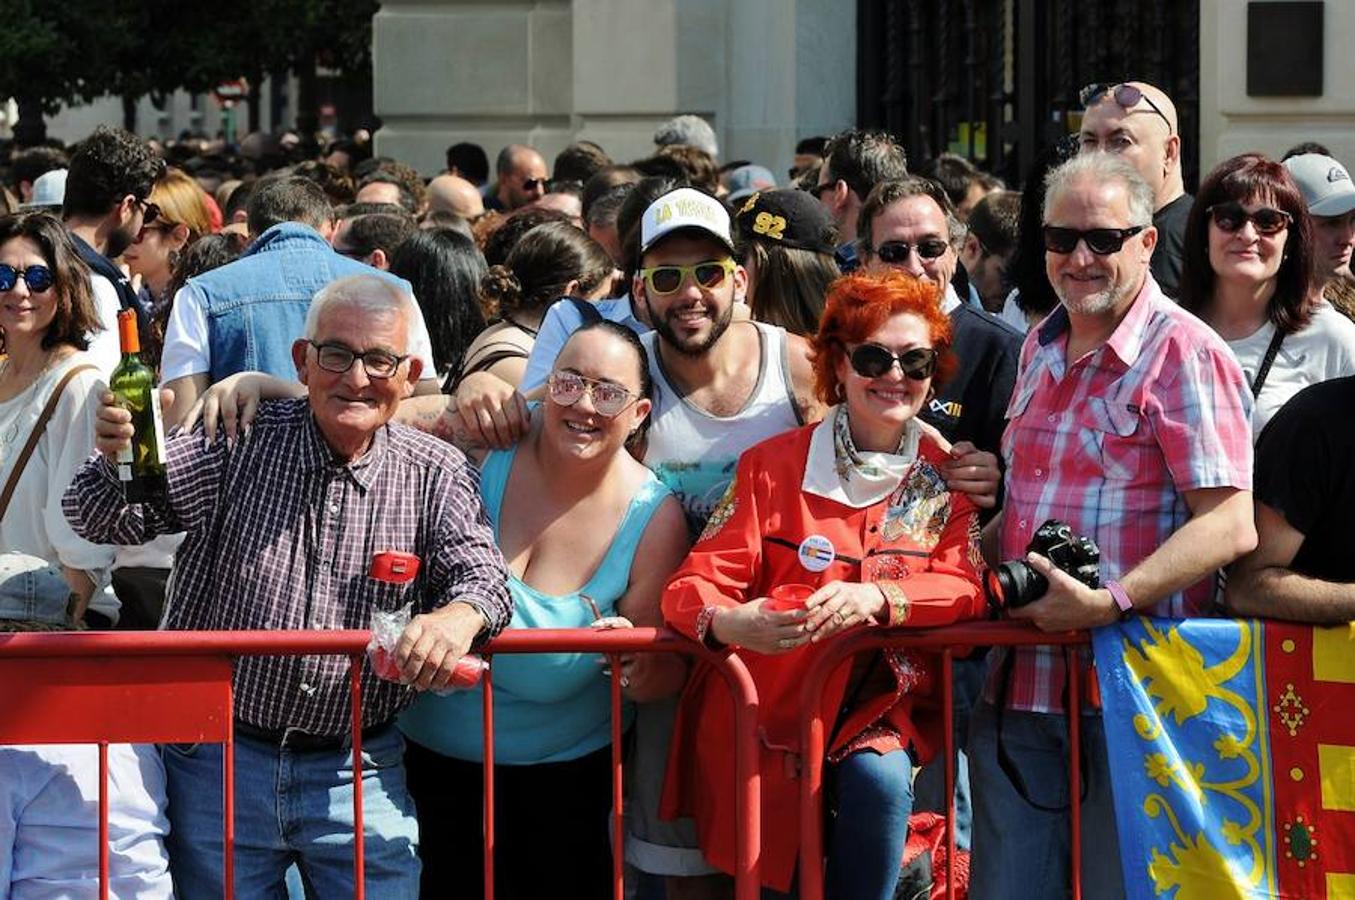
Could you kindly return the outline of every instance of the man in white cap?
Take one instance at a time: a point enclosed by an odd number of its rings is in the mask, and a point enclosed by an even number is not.
[[[1341,163],[1329,156],[1313,153],[1307,153],[1288,158],[1283,163],[1297,184],[1313,220],[1315,286],[1320,290],[1337,279],[1351,274],[1350,264],[1355,245],[1355,186],[1348,171]]]
[[[68,171],[65,167],[49,171],[41,175],[33,181],[29,200],[19,205],[21,211],[45,211],[59,216],[64,199]]]

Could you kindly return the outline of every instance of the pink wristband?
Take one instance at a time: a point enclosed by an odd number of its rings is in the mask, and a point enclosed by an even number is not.
[[[1122,585],[1116,580],[1108,580],[1102,585],[1107,589],[1119,610],[1121,621],[1127,619],[1134,610],[1133,604]]]

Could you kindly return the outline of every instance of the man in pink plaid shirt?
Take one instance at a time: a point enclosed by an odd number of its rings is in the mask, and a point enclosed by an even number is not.
[[[1049,632],[1097,627],[1137,612],[1183,617],[1208,613],[1214,572],[1253,547],[1251,401],[1243,373],[1227,347],[1210,328],[1164,296],[1148,272],[1155,241],[1152,191],[1135,170],[1114,156],[1096,153],[1078,156],[1050,174],[1043,218],[1047,273],[1062,305],[1026,337],[1004,437],[1006,504],[984,532],[989,563],[1024,558],[1050,581],[1044,597],[1011,612]],[[972,896],[979,900],[1065,896],[1069,888],[1068,777],[1064,702],[1067,676],[1061,650],[1023,648],[1008,655],[996,650],[986,694],[971,723],[970,762],[974,801]],[[1111,900],[1124,896],[1111,800],[1110,775],[1099,710],[1083,707],[1083,896]],[[1026,549],[1034,530],[1053,517],[1099,544],[1102,589],[1092,590]]]

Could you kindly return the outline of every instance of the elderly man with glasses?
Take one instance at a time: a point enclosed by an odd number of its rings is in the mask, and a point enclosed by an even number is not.
[[[402,738],[392,723],[418,691],[445,688],[471,643],[497,633],[510,618],[504,563],[485,518],[474,473],[458,449],[389,419],[418,380],[422,363],[409,351],[415,303],[406,291],[376,274],[341,278],[320,291],[308,309],[304,337],[293,342],[291,354],[308,396],[263,404],[246,439],[205,444],[201,432],[179,434],[167,442],[167,494],[154,502],[127,503],[112,462],[132,437],[131,417],[106,393],[96,427],[99,451],[77,474],[65,498],[65,514],[77,532],[99,543],[141,544],[164,532],[188,532],[176,561],[163,626],[169,630],[370,629],[375,613],[413,608],[394,655],[401,683],[379,679],[366,664],[362,676],[362,753],[366,888],[369,897],[414,899],[419,894],[418,829],[405,781]],[[337,657],[259,657],[238,660],[235,670],[235,887],[244,896],[280,896],[286,870],[296,864],[311,896],[342,897],[353,895],[353,762],[348,661]],[[223,889],[221,745],[165,746],[171,826],[170,857],[177,895],[182,898],[219,897]],[[392,577],[391,559],[402,562],[406,577]]]
[[[1115,84],[1093,83],[1079,93],[1084,110],[1079,136],[1081,152],[1105,152],[1118,155],[1137,170],[1152,191],[1154,199],[1153,223],[1158,236],[1151,262],[1151,273],[1164,294],[1177,298],[1184,253],[1183,244],[1185,227],[1194,198],[1184,190],[1181,166],[1181,136],[1174,104],[1163,91],[1142,81]]]

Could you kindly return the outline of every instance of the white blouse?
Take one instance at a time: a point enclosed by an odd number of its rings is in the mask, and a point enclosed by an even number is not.
[[[94,427],[99,395],[106,387],[104,376],[97,369],[78,372],[66,386],[45,431],[25,467],[0,524],[0,552],[21,552],[88,573],[97,586],[90,607],[116,618],[117,603],[108,587],[108,572],[116,552],[112,546],[92,544],[76,535],[62,514],[62,496],[78,468],[94,452]],[[75,353],[48,369],[28,388],[12,399],[0,403],[0,491],[7,481],[21,451],[57,383],[70,368],[92,361],[85,353]]]

